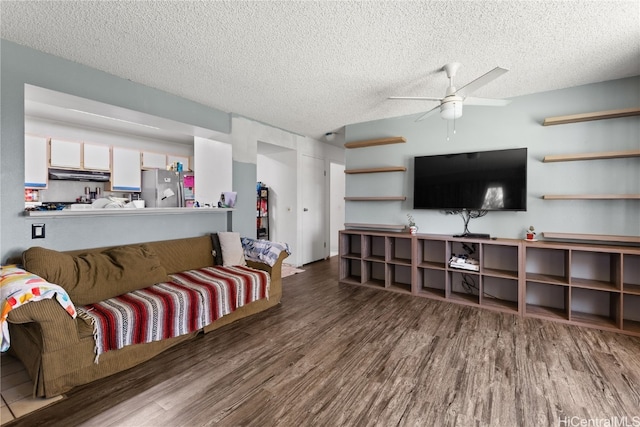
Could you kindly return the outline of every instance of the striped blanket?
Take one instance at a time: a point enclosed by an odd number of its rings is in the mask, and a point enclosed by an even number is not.
[[[218,319],[253,301],[268,298],[270,282],[270,277],[266,272],[243,266],[218,266],[193,270],[171,275],[171,281],[158,284],[97,303],[78,308],[78,313],[93,324],[96,344],[96,364],[101,353],[130,345],[157,341],[190,333],[198,330]]]

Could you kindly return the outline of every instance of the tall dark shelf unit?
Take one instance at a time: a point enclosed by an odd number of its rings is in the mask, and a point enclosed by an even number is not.
[[[258,186],[257,191],[257,239],[264,239],[269,240],[269,203],[268,205],[269,188],[264,186]]]

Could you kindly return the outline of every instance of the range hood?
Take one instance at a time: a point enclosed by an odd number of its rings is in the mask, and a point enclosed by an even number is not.
[[[54,180],[64,180],[83,181],[104,182],[109,181],[110,177],[110,172],[88,171],[69,170],[61,169],[49,169],[49,179]]]

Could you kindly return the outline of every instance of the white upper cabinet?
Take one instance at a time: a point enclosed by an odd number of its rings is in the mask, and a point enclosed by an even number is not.
[[[146,152],[142,152],[142,168],[145,169],[162,169],[162,170],[166,169],[167,161],[167,155],[165,154],[153,152],[148,152],[144,151]]]
[[[82,145],[80,142],[68,141],[56,139],[51,139],[50,142],[51,149],[50,150],[50,166],[55,167],[80,169],[82,165]]]
[[[116,147],[112,147],[112,158],[111,191],[141,192],[141,158],[139,150]]]
[[[31,135],[25,135],[25,188],[46,188],[48,175],[47,154],[47,138]]]
[[[106,145],[102,145],[83,143],[83,168],[92,170],[109,171],[110,169],[110,147]]]

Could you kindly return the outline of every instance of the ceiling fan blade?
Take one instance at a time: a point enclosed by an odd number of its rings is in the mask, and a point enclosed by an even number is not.
[[[441,101],[442,99],[443,98],[427,97],[408,97],[390,96],[392,97],[388,97],[388,99],[397,100],[416,100],[435,101]]]
[[[504,106],[509,104],[512,100],[500,99],[481,98],[473,97],[466,97],[464,100],[464,104],[467,105],[490,106]]]
[[[427,118],[440,110],[440,105],[439,105],[426,112],[420,116],[414,121],[418,122],[421,121]]]
[[[460,88],[456,91],[456,95],[463,97],[466,97],[466,94],[469,94],[492,81],[505,73],[510,70],[501,67],[497,67],[492,70],[472,81],[464,86]]]

